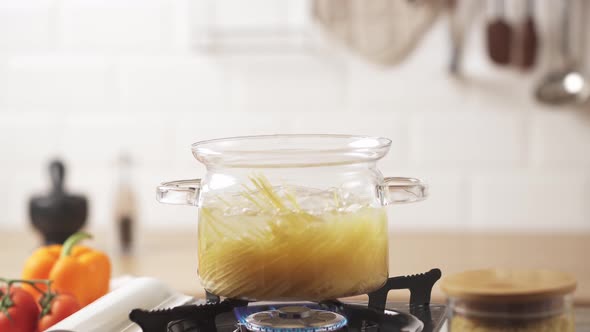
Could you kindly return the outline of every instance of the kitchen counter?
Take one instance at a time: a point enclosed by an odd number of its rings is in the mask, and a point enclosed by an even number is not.
[[[590,234],[554,235],[548,234],[540,235],[461,233],[431,233],[397,232],[390,235],[390,275],[400,275],[424,272],[434,267],[440,268],[444,275],[468,269],[491,267],[516,267],[551,268],[570,272],[578,278],[578,289],[575,294],[576,303],[582,305],[590,305],[590,265],[586,256],[590,253]],[[149,232],[142,235],[135,255],[125,256],[111,255],[113,259],[113,272],[115,276],[128,274],[152,276],[160,279],[182,292],[202,296],[204,292],[197,279],[196,240],[196,231],[169,231]],[[9,232],[3,231],[0,244],[0,277],[18,277],[25,260],[39,242],[38,237],[31,232]],[[96,234],[93,246],[105,249],[108,243],[106,235]],[[432,296],[435,302],[444,301],[444,296],[436,285]],[[407,291],[394,291],[389,295],[394,298],[407,297]]]

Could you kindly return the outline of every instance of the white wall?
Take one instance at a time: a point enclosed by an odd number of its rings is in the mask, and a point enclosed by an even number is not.
[[[431,183],[431,198],[423,203],[392,208],[392,223],[396,228],[590,231],[590,118],[588,110],[554,109],[535,104],[530,92],[538,76],[504,71],[492,67],[483,56],[479,27],[470,40],[464,81],[447,75],[448,43],[445,21],[436,26],[409,60],[400,67],[388,69],[377,68],[320,43],[315,52],[288,51],[210,54],[192,46],[201,30],[195,29],[213,21],[231,28],[258,22],[272,27],[286,20],[297,26],[305,26],[306,19],[296,7],[304,1],[255,1],[223,0],[214,9],[208,1],[124,0],[0,0],[0,228],[24,228],[28,221],[26,208],[28,196],[49,187],[45,168],[49,157],[62,156],[69,166],[68,185],[71,190],[88,194],[92,202],[90,225],[98,228],[111,222],[116,156],[122,150],[131,151],[136,162],[134,177],[141,207],[141,222],[151,227],[194,227],[196,215],[194,208],[157,205],[153,190],[160,181],[201,176],[204,170],[191,156],[189,144],[202,139],[248,134],[317,132],[380,135],[393,139],[392,151],[380,165],[385,175],[425,177]]]

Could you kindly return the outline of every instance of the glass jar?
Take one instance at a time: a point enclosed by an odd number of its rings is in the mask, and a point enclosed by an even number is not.
[[[449,332],[575,332],[575,325],[573,311],[572,294],[576,286],[576,281],[572,276],[558,271],[540,270],[489,269],[483,270],[468,271],[450,276],[442,281],[441,287],[448,296],[449,314]]]
[[[164,183],[157,189],[158,202],[198,206],[198,272],[201,283],[207,291],[220,296],[252,300],[323,300],[366,293],[381,287],[388,277],[388,237],[387,216],[384,207],[391,204],[418,201],[426,198],[426,186],[419,180],[411,178],[384,178],[375,165],[388,152],[391,141],[385,138],[336,135],[270,135],[219,139],[199,142],[192,145],[193,156],[207,167],[204,179],[176,181]]]

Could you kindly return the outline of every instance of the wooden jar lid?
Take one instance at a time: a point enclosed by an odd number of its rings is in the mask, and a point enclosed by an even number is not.
[[[506,269],[483,269],[462,272],[446,277],[441,284],[441,288],[448,296],[468,300],[488,301],[517,302],[549,298],[568,294],[574,291],[576,287],[576,279],[571,275],[563,272],[548,270]]]

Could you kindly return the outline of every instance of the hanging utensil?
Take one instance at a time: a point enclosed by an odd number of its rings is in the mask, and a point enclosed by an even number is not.
[[[580,73],[585,83],[585,88],[584,93],[580,94],[580,95],[577,101],[580,104],[588,104],[590,101],[590,78],[586,69],[587,68],[588,40],[586,32],[588,31],[588,18],[590,6],[588,1],[580,1],[581,5],[580,12],[581,19],[580,24],[580,29],[578,29],[578,35],[580,39],[580,44],[578,65],[580,69]]]
[[[447,5],[448,5],[449,25],[449,32],[451,44],[451,54],[449,66],[449,71],[453,74],[458,74],[460,70],[460,62],[462,57],[463,51],[463,42],[464,32],[461,25],[460,26],[457,10],[457,0],[448,0]]]
[[[481,3],[477,1],[447,0],[448,13],[449,17],[449,34],[451,45],[451,52],[449,62],[449,70],[452,75],[461,75],[461,65],[463,61],[463,57],[465,45],[465,41],[476,16],[481,8]]]
[[[533,68],[536,62],[538,50],[538,37],[534,12],[534,0],[527,0],[526,5],[526,13],[521,31],[521,41],[519,47],[519,55],[517,59],[519,67],[524,70],[529,70]]]
[[[493,62],[499,65],[506,65],[510,63],[511,54],[511,48],[513,36],[512,28],[505,18],[505,0],[496,0],[496,10],[495,17],[487,24],[486,35],[488,55]]]
[[[541,102],[552,105],[563,105],[586,102],[590,95],[590,86],[587,77],[584,76],[576,60],[572,55],[570,40],[570,20],[573,14],[571,0],[565,0],[562,2],[561,33],[561,45],[560,64],[542,79],[535,92],[536,98]]]

